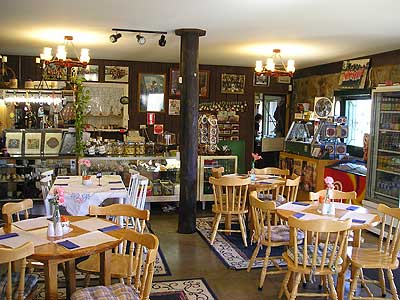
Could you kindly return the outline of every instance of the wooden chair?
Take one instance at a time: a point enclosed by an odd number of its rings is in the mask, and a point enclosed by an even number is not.
[[[333,275],[337,274],[341,271],[343,262],[347,248],[347,240],[348,232],[351,226],[351,220],[342,221],[328,220],[303,220],[293,217],[289,217],[288,222],[289,226],[294,237],[290,236],[293,241],[293,247],[290,247],[283,255],[288,266],[288,270],[282,283],[281,289],[279,293],[279,298],[281,298],[284,292],[287,298],[293,300],[298,296],[313,297],[330,296],[331,299],[337,299],[337,295],[334,284]],[[309,275],[312,280],[316,276],[321,276],[328,284],[329,288],[325,286],[325,293],[314,293],[308,292],[302,293],[298,293],[298,286],[303,275]],[[304,234],[304,240],[301,245],[295,237],[301,230]],[[291,275],[294,279],[293,288],[289,291],[288,285]]]
[[[286,181],[285,188],[286,202],[293,202],[297,200],[297,196],[300,180],[300,176],[295,175],[294,174],[292,178],[287,178]]]
[[[390,287],[392,298],[398,300],[399,298],[394,280],[392,270],[399,268],[399,260],[397,255],[400,250],[400,208],[390,208],[383,204],[379,204],[377,208],[378,212],[383,213],[380,237],[376,248],[352,248],[352,252],[348,256],[346,267],[351,263],[353,270],[353,279],[350,287],[349,300],[358,299],[381,299],[380,297],[374,296],[368,287],[366,283],[378,283],[381,289],[382,295],[382,299],[384,299],[386,295],[384,272],[385,269]],[[363,274],[363,269],[378,269],[379,280],[365,280]],[[354,296],[360,276],[361,285],[365,287],[369,297]]]
[[[255,250],[254,250],[247,269],[249,273],[256,259],[262,245],[266,247],[265,258],[258,258],[263,260],[263,267],[261,273],[259,284],[259,289],[262,289],[265,279],[267,274],[278,274],[287,272],[279,266],[278,259],[282,259],[282,256],[270,256],[272,247],[288,246],[290,239],[290,231],[288,226],[284,225],[272,225],[276,209],[276,205],[274,201],[262,201],[257,198],[257,191],[250,192],[249,198],[251,213],[253,219],[254,229],[254,233],[257,243]],[[269,260],[277,268],[267,271]],[[303,239],[302,233],[299,233],[298,239]]]
[[[279,176],[286,179],[290,174],[290,170],[288,169],[282,169],[274,167],[265,167],[267,168],[259,169],[255,168],[255,174],[258,175],[266,175]]]
[[[143,234],[145,227],[145,222],[149,220],[150,216],[150,212],[147,210],[140,210],[128,204],[114,204],[105,207],[91,206],[89,208],[89,215],[98,217],[99,216],[115,217],[116,223],[125,228],[130,228]],[[116,248],[111,257],[111,278],[118,278],[122,281],[123,278],[132,277],[134,269],[131,263],[132,263],[131,259],[135,246],[131,242],[130,246],[125,239],[120,246]],[[100,258],[98,254],[90,256],[87,260],[81,262],[77,265],[77,269],[87,274],[85,281],[86,287],[89,283],[90,279],[90,274],[100,274]],[[129,226],[129,219],[133,218],[133,227]],[[138,228],[138,224],[140,225],[140,229]]]
[[[120,283],[105,287],[106,286],[98,286],[81,289],[77,291],[72,295],[71,300],[83,300],[98,299],[99,295],[104,296],[100,299],[115,299],[119,294],[120,299],[128,299],[149,300],[149,295],[151,290],[155,264],[159,243],[158,238],[152,234],[142,234],[130,229],[126,229],[123,233],[123,239],[130,242],[131,245],[135,245],[134,249],[129,254],[127,262],[127,272],[128,276],[126,277],[127,285]],[[147,253],[143,253],[145,249]],[[132,281],[132,276],[135,279]]]
[[[250,178],[243,179],[234,177],[224,177],[217,179],[211,176],[208,181],[213,185],[214,201],[212,208],[213,213],[215,214],[210,244],[214,243],[217,231],[228,232],[241,232],[242,237],[245,247],[247,247],[247,238],[245,220],[245,215],[248,211],[246,205],[248,186],[250,183]],[[240,230],[233,230],[230,228],[231,216],[237,216],[239,222]],[[218,229],[219,224],[223,214],[225,217],[225,229]]]
[[[29,242],[17,248],[13,249],[0,247],[0,264],[7,264],[7,272],[6,276],[0,278],[0,286],[4,286],[7,287],[0,292],[0,299],[10,300],[15,299],[21,300],[26,299],[35,299],[38,293],[37,284],[39,277],[37,274],[25,274],[26,264],[26,258],[34,253],[34,247],[33,242]],[[18,273],[13,273],[13,264],[16,269],[18,269]],[[13,289],[12,282],[16,283],[16,285]]]
[[[224,172],[224,167],[220,167],[216,168],[212,168],[211,170],[212,174],[212,177],[217,178],[217,179],[222,177]]]
[[[340,191],[336,190],[333,190],[331,196],[334,201],[337,202],[352,204],[352,200],[354,200],[357,198],[357,194],[355,191],[347,192]],[[315,192],[310,192],[309,195],[309,200],[314,201],[318,201],[320,196],[321,196],[325,198],[326,193],[326,189]]]
[[[32,199],[26,199],[24,200],[16,203],[10,202],[3,205],[2,210],[3,220],[8,224],[14,223],[13,222],[13,215],[15,214],[17,221],[21,220],[20,216],[20,212],[24,212],[24,218],[27,219],[29,218],[29,214],[28,210],[32,208],[33,207],[33,203]]]

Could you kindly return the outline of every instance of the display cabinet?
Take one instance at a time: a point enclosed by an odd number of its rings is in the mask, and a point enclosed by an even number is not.
[[[175,156],[171,157],[155,156],[116,156],[88,157],[83,158],[91,160],[91,167],[89,171],[91,173],[101,172],[107,174],[121,174],[127,187],[129,183],[129,170],[135,170],[149,179],[149,184],[146,198],[146,202],[172,202],[179,201],[179,191],[180,187],[179,182],[180,160]]]
[[[368,157],[367,198],[374,202],[387,204],[393,207],[399,207],[400,199],[400,87],[380,87],[373,90],[373,100],[370,144]]]
[[[212,168],[224,167],[224,175],[229,174],[233,174],[237,172],[237,156],[199,156],[198,161],[198,174],[197,201],[203,201],[202,205],[204,210],[205,206],[205,201],[213,201],[213,193],[212,186],[209,182],[209,178],[211,175]]]
[[[40,190],[40,186],[39,182],[41,173],[50,169],[54,170],[55,175],[76,175],[76,157],[74,156],[69,157],[67,156],[62,157],[58,156],[17,156],[13,157],[0,157],[0,202],[20,201],[26,198],[30,198],[34,200],[41,200]]]

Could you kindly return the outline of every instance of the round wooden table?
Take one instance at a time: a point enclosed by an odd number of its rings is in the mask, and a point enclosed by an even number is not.
[[[107,234],[118,239],[111,242],[101,244],[94,247],[86,247],[81,249],[69,250],[61,246],[54,243],[50,243],[34,247],[34,253],[29,258],[43,263],[44,267],[45,291],[46,299],[51,300],[56,300],[58,296],[57,286],[58,272],[58,266],[61,262],[65,264],[67,298],[68,300],[76,289],[75,266],[75,259],[82,257],[100,253],[100,285],[111,285],[111,275],[110,271],[111,255],[112,250],[119,245],[122,239],[122,234],[124,229],[107,232]],[[73,237],[89,232],[81,228],[71,225],[72,231],[69,233],[58,238],[47,237],[47,228],[44,228],[27,231],[51,241]],[[5,225],[3,230],[6,232],[20,231],[15,226]],[[68,219],[72,222],[91,218],[89,217],[84,217],[68,216]],[[110,225],[114,224],[110,222]]]

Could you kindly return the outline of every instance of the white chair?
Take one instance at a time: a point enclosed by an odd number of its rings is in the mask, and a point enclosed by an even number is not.
[[[135,174],[131,174],[131,180],[133,176],[134,178],[132,181],[132,186],[130,191],[128,187],[128,200],[127,204],[129,204],[138,209],[143,210],[144,210],[147,192],[147,188],[149,181],[149,179],[141,175]],[[137,226],[140,231],[141,227],[141,224],[136,222],[138,221],[131,218],[130,222],[131,221],[133,226]]]
[[[49,177],[52,178],[54,174],[54,170],[50,169],[52,170],[50,170],[43,172],[40,174],[41,178]]]
[[[130,178],[128,188],[128,201],[131,197],[132,192],[135,190],[135,189],[138,183],[138,180],[139,172],[132,169],[129,169]],[[129,204],[129,201],[128,202]]]
[[[48,201],[47,196],[50,190],[52,182],[52,179],[51,174],[50,176],[46,176],[40,179],[40,184],[42,195],[44,205],[45,209],[46,216],[50,216],[52,212],[50,210],[50,206]]]

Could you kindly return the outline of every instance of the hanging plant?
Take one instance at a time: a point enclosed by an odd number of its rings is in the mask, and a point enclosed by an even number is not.
[[[83,134],[86,123],[86,113],[88,105],[90,98],[90,94],[89,90],[85,90],[83,83],[86,80],[83,78],[71,77],[71,83],[73,87],[75,95],[75,101],[74,105],[75,113],[75,122],[76,138],[76,142],[75,151],[78,156],[83,156],[84,146],[83,138]]]

